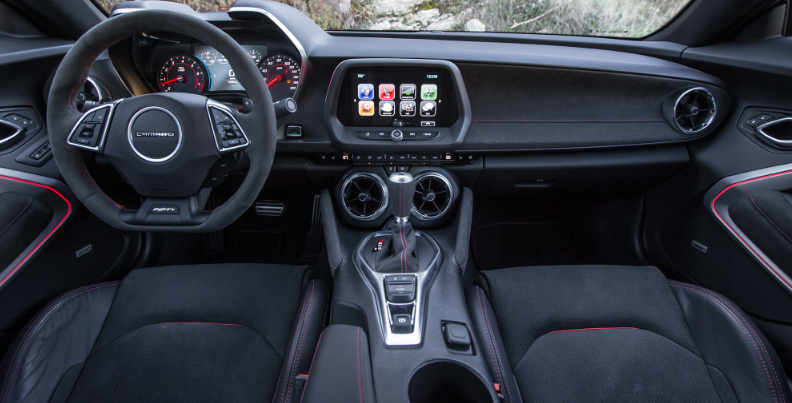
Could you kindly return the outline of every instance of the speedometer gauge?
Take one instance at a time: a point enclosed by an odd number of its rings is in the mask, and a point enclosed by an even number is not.
[[[158,86],[161,91],[166,92],[184,92],[200,94],[204,92],[208,87],[208,75],[206,69],[201,61],[192,56],[186,55],[178,55],[170,58],[163,63],[158,72]]]
[[[273,101],[277,101],[294,96],[300,84],[301,78],[301,65],[293,58],[289,56],[281,54],[275,54],[267,57],[260,66],[262,73],[265,77],[267,85],[271,94]]]

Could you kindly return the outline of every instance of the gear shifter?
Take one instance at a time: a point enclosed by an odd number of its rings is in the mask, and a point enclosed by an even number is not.
[[[392,236],[384,241],[383,247],[377,256],[375,271],[385,273],[412,273],[417,272],[419,267],[415,250],[416,246],[416,236],[413,228],[409,220],[415,188],[414,177],[408,173],[401,172],[391,174],[387,182],[387,186],[389,194],[389,207],[394,216],[394,221],[388,226]]]

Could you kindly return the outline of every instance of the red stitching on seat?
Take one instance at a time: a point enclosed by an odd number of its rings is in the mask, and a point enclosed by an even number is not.
[[[360,329],[358,326],[357,335],[357,341],[358,359],[359,379],[360,395],[361,403],[364,403],[363,393],[362,380],[361,358],[360,349]]]
[[[200,324],[213,325],[234,326],[241,326],[243,325],[237,324],[226,323],[208,322],[162,322],[159,324]]]
[[[490,335],[492,338],[492,343],[490,346],[491,353],[496,370],[496,374],[499,379],[499,382],[503,384],[507,393],[508,401],[512,401],[506,378],[505,373],[501,374],[501,364],[502,360],[500,356],[498,347],[489,320],[488,312],[483,306],[479,292],[481,288],[477,286],[477,296],[479,300],[479,306],[482,316],[482,320],[487,327],[487,333],[486,333],[488,344],[490,343]],[[493,350],[492,345],[495,345],[495,351],[497,354],[497,363],[495,359],[496,357],[492,350]],[[486,321],[484,321],[484,316],[486,312]]]
[[[746,325],[748,324],[735,308],[723,300],[719,298],[714,294],[709,294],[705,289],[688,284],[675,282],[673,280],[669,280],[669,285],[691,290],[707,297],[714,301],[726,311],[732,318],[743,330],[751,342],[758,356],[769,381],[771,391],[776,402],[778,401],[775,391],[775,387],[770,376],[763,358],[752,336],[745,327],[750,328],[750,326],[744,326],[742,322],[737,319],[731,311],[724,306],[724,304],[729,306],[736,313],[742,318]],[[779,388],[779,393],[784,401],[785,401],[781,390]],[[777,383],[778,381],[777,375],[773,367],[774,374],[776,378]],[[761,343],[757,335],[756,339]],[[772,367],[772,362],[769,363]],[[767,354],[766,350],[763,351]],[[770,361],[768,355],[768,361]]]
[[[584,328],[574,329],[558,330],[549,332],[548,334],[554,333],[567,332],[579,331],[590,330],[612,330],[629,329],[633,329],[638,330],[638,328],[632,327],[600,327],[596,328]]]
[[[292,371],[294,374],[290,377],[288,389],[288,393],[286,396],[287,403],[292,389],[297,370],[297,366],[299,363],[299,358],[301,351],[305,334],[308,326],[308,322],[312,305],[312,298],[314,287],[314,283],[312,280],[311,285],[310,296],[308,300],[309,305],[306,314],[305,323],[301,331],[301,335],[300,342],[296,357],[294,361],[294,367]]]
[[[298,322],[298,327],[302,319],[302,315],[305,309],[306,303],[308,299],[308,293],[306,292],[305,298],[301,306],[301,311],[298,319],[300,322]],[[285,382],[287,383],[289,382],[291,363],[291,354],[289,354],[289,358],[287,362],[287,367],[286,365],[287,370],[285,375],[286,377]],[[289,388],[287,384],[284,388],[280,402],[283,402],[286,395],[286,393]],[[297,339],[295,336],[290,352],[293,353],[296,347],[297,343]],[[313,287],[313,282],[311,282],[311,287]]]
[[[29,346],[27,343],[29,334],[31,339],[35,337],[38,332],[41,328],[41,324],[54,312],[60,307],[70,300],[86,292],[117,285],[118,281],[103,283],[91,285],[76,289],[69,293],[65,294],[49,305],[34,321],[23,337],[22,342],[18,345],[11,362],[11,367],[6,375],[3,386],[4,392],[9,379],[9,375],[13,372],[12,382],[7,394],[0,395],[0,402],[6,397],[12,395],[20,368],[20,365],[13,366],[22,345],[26,345],[19,355],[21,358],[25,355]],[[34,328],[37,330],[30,333]]]
[[[308,381],[310,378],[310,374],[312,370],[312,367],[316,357],[323,333],[324,332],[322,332],[319,337],[317,343],[314,354],[312,359],[311,364],[309,367],[308,377],[306,380],[305,385],[303,385],[303,390],[300,397],[300,402],[301,402],[304,396],[307,386]]]

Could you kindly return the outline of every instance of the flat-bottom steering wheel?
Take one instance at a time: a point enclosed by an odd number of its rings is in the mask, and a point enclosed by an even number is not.
[[[197,17],[172,11],[142,10],[114,17],[97,25],[82,36],[65,56],[55,75],[48,100],[47,121],[53,154],[62,175],[79,200],[102,221],[120,230],[155,232],[207,232],[221,229],[239,218],[253,203],[264,185],[272,164],[276,143],[276,119],[271,96],[261,72],[240,45],[226,33]],[[170,32],[192,37],[214,48],[225,56],[253,104],[252,113],[245,114],[200,95],[180,93],[153,93],[114,101],[82,114],[75,108],[74,99],[87,77],[90,67],[97,56],[114,43],[144,32]],[[126,180],[145,200],[137,211],[124,208],[105,194],[88,173],[82,157],[89,152],[104,154]],[[203,211],[197,195],[234,154],[244,151],[250,159],[250,170],[241,185],[230,199],[212,211]]]

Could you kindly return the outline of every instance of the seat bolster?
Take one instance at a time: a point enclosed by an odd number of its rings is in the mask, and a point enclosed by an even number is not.
[[[86,286],[64,294],[39,311],[34,320],[21,330],[2,362],[2,390],[0,390],[0,403],[23,402],[48,402],[62,377],[70,367],[85,361],[93,347],[106,318],[119,282],[110,282]]]
[[[327,315],[329,293],[325,281],[314,279],[309,282],[303,292],[299,309],[299,315],[296,319],[292,328],[291,336],[277,388],[272,403],[299,402],[300,398],[297,394],[295,379],[297,375],[309,372],[312,359],[321,335]]]
[[[763,401],[785,403],[792,401],[781,362],[773,348],[748,317],[739,307],[722,295],[707,289],[690,284],[673,281],[668,281],[683,312],[692,335],[705,361],[709,365],[719,370],[726,378],[734,394],[739,401]]]
[[[493,382],[499,384],[504,403],[516,403],[522,401],[512,371],[498,327],[497,319],[484,289],[477,285],[473,285],[466,290],[466,297],[476,339],[476,343],[490,370]]]

